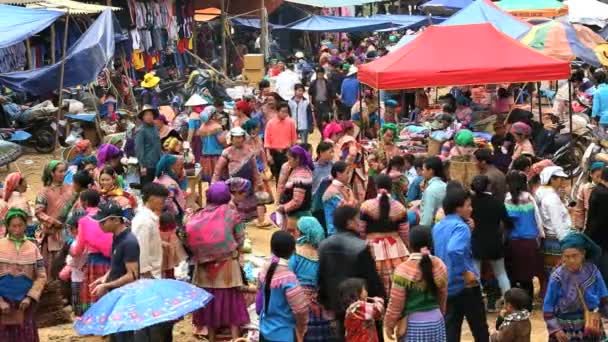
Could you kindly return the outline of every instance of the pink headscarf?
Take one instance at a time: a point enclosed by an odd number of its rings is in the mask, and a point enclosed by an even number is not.
[[[5,184],[3,198],[6,203],[10,198],[10,197],[21,181],[22,180],[22,176],[20,172],[13,172],[8,175],[5,180]]]
[[[325,139],[329,139],[331,135],[341,133],[343,130],[342,126],[336,122],[332,121],[333,122],[328,123],[324,129],[323,132],[323,138]]]

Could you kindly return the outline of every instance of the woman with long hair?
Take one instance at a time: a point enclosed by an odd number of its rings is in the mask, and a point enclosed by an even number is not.
[[[331,173],[332,180],[330,184],[324,192],[322,196],[322,205],[324,212],[324,220],[326,224],[327,232],[328,236],[335,234],[337,231],[333,223],[334,212],[338,207],[347,205],[355,207],[359,204],[354,196],[353,192],[348,183],[348,167],[346,163],[342,161],[338,161],[332,166]]]
[[[365,198],[367,188],[366,185],[367,178],[363,151],[360,145],[357,141],[355,130],[355,126],[352,121],[345,121],[342,124],[344,134],[335,145],[335,153],[334,157],[338,160],[343,160],[348,164],[349,168],[350,179],[349,184],[353,190],[358,201],[362,202]]]
[[[529,296],[533,299],[533,278],[542,272],[542,260],[539,249],[539,240],[545,237],[539,210],[533,195],[528,190],[527,178],[525,174],[519,171],[510,171],[506,177],[508,192],[505,199],[505,207],[513,227],[506,232],[505,258],[506,268],[511,284],[527,291]]]
[[[297,145],[290,148],[288,152],[288,161],[291,171],[287,179],[284,190],[280,194],[279,206],[276,211],[287,216],[285,228],[288,232],[295,236],[297,235],[296,224],[297,220],[303,216],[311,216],[312,188],[312,184],[314,165],[310,155],[305,149]]]
[[[245,238],[245,226],[238,213],[230,205],[231,196],[228,186],[224,182],[220,181],[211,185],[207,191],[207,206],[192,216],[186,226],[186,242],[192,254],[191,259],[195,265],[192,280],[193,284],[202,288],[211,293],[214,297],[213,301],[205,307],[194,312],[193,323],[198,330],[206,326],[209,330],[208,339],[212,342],[216,340],[216,330],[220,328],[230,326],[232,340],[237,339],[240,335],[239,327],[250,322],[246,305],[241,288],[244,284],[239,263],[239,257]]]
[[[435,218],[439,209],[442,207],[442,203],[445,197],[447,185],[444,170],[444,166],[440,158],[435,156],[426,159],[423,164],[422,175],[425,180],[425,187],[422,195],[420,215],[420,225],[431,226],[435,223]]]
[[[54,278],[50,271],[53,261],[63,247],[64,239],[62,232],[63,228],[63,223],[59,219],[62,210],[72,195],[72,186],[63,184],[66,170],[66,164],[57,160],[52,160],[46,166],[43,172],[42,180],[44,186],[36,198],[35,214],[42,228],[42,240],[41,251],[46,264],[46,273],[50,278]]]
[[[361,216],[359,229],[359,233],[363,239],[367,240],[371,254],[376,263],[376,269],[382,280],[385,288],[386,293],[390,293],[391,285],[391,277],[396,267],[404,261],[408,254],[407,244],[408,242],[409,226],[407,212],[406,208],[399,202],[390,197],[390,190],[392,186],[391,178],[386,175],[378,175],[375,180],[378,191],[377,198],[365,201],[361,206]]]
[[[411,252],[406,261],[396,267],[393,277],[393,282],[384,322],[386,335],[397,339],[401,342],[410,341],[430,341],[437,342],[446,341],[446,333],[443,315],[446,313],[448,276],[446,264],[439,258],[431,254],[432,236],[430,227],[416,226],[410,230],[409,241]],[[407,324],[406,332],[400,331],[403,323]],[[401,323],[400,320],[407,320]]]
[[[184,159],[180,156],[164,154],[158,162],[155,169],[156,173],[154,182],[163,185],[169,192],[169,196],[167,197],[165,206],[168,211],[175,215],[178,226],[182,226],[187,204],[187,196],[186,192],[188,184],[184,171]]]
[[[114,168],[108,166],[101,171],[98,182],[99,184],[99,190],[101,197],[101,201],[104,202],[112,200],[119,204],[123,210],[124,217],[130,219],[134,216],[134,212],[137,206],[137,201],[135,197],[121,188],[119,184],[119,177]]]
[[[386,169],[384,173],[390,177],[392,184],[390,193],[392,198],[398,201],[405,206],[407,203],[406,196],[407,190],[409,183],[406,174],[405,165],[405,161],[404,157],[400,156],[393,156],[390,160]]]
[[[307,326],[309,314],[309,300],[296,275],[289,268],[289,259],[295,251],[295,241],[291,234],[284,231],[276,231],[271,238],[271,248],[272,256],[270,262],[263,267],[258,276],[258,293],[256,297],[256,310],[260,317],[260,342],[288,342],[303,341]]]
[[[380,131],[381,140],[379,144],[377,149],[373,153],[376,158],[376,162],[380,163],[380,168],[384,169],[384,168],[388,167],[390,160],[395,156],[400,155],[400,149],[394,144],[398,139],[398,128],[396,124],[392,123],[385,123],[382,127]]]

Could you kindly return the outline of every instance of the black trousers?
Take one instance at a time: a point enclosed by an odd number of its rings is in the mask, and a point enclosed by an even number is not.
[[[155,168],[146,168],[146,175],[141,177],[141,180],[140,180],[142,187],[146,184],[151,183],[153,182],[155,178],[155,174],[156,170]]]
[[[447,312],[445,317],[447,338],[447,342],[459,342],[461,337],[461,331],[463,320],[465,317],[470,328],[475,342],[489,342],[489,333],[484,305],[480,286],[470,288],[466,288],[456,295],[448,297],[447,304]]]
[[[273,160],[273,164],[270,167],[273,176],[278,183],[279,176],[282,165],[286,163],[287,161],[287,149],[283,150],[277,150],[271,149],[270,152],[271,155]]]
[[[332,115],[332,109],[331,105],[329,101],[320,101],[315,103],[315,112],[314,110],[315,117],[319,131],[322,133],[323,125],[331,121]]]

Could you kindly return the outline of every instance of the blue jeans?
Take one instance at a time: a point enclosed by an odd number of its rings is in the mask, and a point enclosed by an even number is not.
[[[502,295],[504,295],[506,291],[510,289],[511,287],[510,281],[507,275],[504,262],[504,258],[494,260],[488,260],[488,262],[492,268],[494,275],[498,281],[499,286],[501,290]],[[474,261],[477,269],[481,274],[481,260],[475,259]]]
[[[308,130],[298,130],[297,133],[299,138],[303,143],[307,143],[308,141],[308,134],[309,136]]]

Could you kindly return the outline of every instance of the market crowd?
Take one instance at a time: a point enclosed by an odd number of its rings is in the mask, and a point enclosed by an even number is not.
[[[474,87],[455,88],[441,99],[442,107],[428,114],[428,94],[423,88],[402,97],[360,89],[356,65],[378,55],[373,40],[367,41],[342,56],[329,40],[321,50],[318,69],[310,71],[302,53],[296,55],[296,68],[279,60],[268,71],[273,82],[260,81],[257,95],[238,99],[231,115],[207,93],[194,95],[186,102],[187,130],[180,133],[156,107],[155,92],[146,92],[131,150],[104,143],[95,152],[88,140],[79,141],[71,161],[51,160],[41,174],[44,185],[32,207],[26,200],[27,180],[19,171],[5,177],[0,211],[3,219],[0,253],[0,341],[39,341],[34,310],[43,297],[45,283],[58,279],[70,285],[72,311],[77,318],[106,293],[142,278],[176,278],[175,268],[186,261],[189,281],[213,295],[212,302],[192,314],[194,333],[215,341],[226,332],[235,340],[249,322],[242,264],[248,229],[279,227],[269,241],[272,254],[257,275],[256,311],[259,316],[259,341],[382,341],[387,336],[403,341],[459,341],[465,317],[475,341],[530,341],[532,310],[542,310],[550,341],[599,341],[605,338],[601,317],[608,317],[608,237],[602,228],[608,217],[608,168],[601,160],[590,164],[590,181],[581,188],[573,208],[560,199],[569,177],[561,167],[535,157],[535,137],[543,125],[533,120],[530,112],[517,108],[512,87],[501,86],[490,109],[500,118],[485,137],[476,133],[474,113],[482,103]],[[113,341],[170,341],[174,321],[135,331],[111,335]],[[127,171],[121,160],[129,155],[138,158],[141,179],[139,187],[127,182]],[[594,76],[595,98],[608,96],[605,74],[598,70]],[[188,181],[193,177],[209,184],[205,194],[198,194]],[[428,151],[412,153],[413,141],[429,141]],[[593,102],[594,116],[608,115],[608,106]],[[579,70],[572,75],[578,88],[590,82]],[[149,73],[144,85],[152,90],[161,80]],[[323,137],[315,147],[307,142],[315,128]],[[299,79],[307,70],[315,74],[306,89]],[[486,313],[499,311],[497,325],[489,327]],[[402,113],[416,113],[416,123],[405,124]],[[431,154],[431,142],[440,142],[440,148]],[[470,165],[469,173],[462,174],[462,164]],[[274,203],[276,212],[266,211]]]

